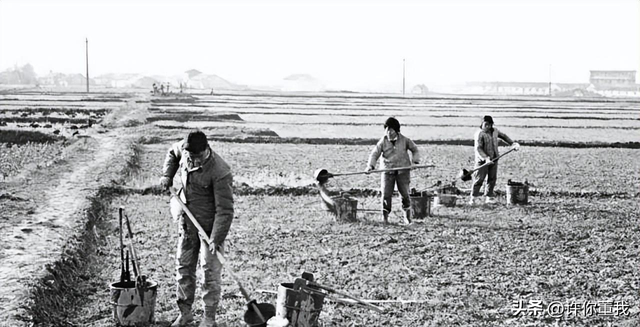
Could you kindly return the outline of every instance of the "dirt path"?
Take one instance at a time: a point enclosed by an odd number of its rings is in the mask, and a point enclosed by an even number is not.
[[[86,142],[85,150],[64,164],[67,171],[58,178],[51,181],[50,187],[31,191],[43,193],[34,197],[44,199],[22,217],[13,217],[9,223],[0,227],[0,238],[3,244],[0,250],[0,309],[0,326],[27,326],[25,322],[16,319],[21,312],[20,305],[25,305],[27,298],[25,283],[42,275],[46,264],[51,263],[60,257],[62,247],[78,227],[84,223],[84,211],[89,205],[88,198],[95,194],[100,184],[100,178],[94,174],[105,166],[116,150],[118,134],[115,130],[105,134],[92,133],[76,142]]]

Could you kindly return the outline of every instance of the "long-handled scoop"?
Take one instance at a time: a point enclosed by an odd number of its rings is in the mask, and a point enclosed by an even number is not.
[[[188,208],[180,198],[173,188],[170,188],[171,193],[176,199],[193,224],[197,229],[201,238],[209,244],[209,249],[228,270],[228,271],[237,284],[250,309],[256,314],[261,323],[264,323],[275,314],[275,307],[267,303],[262,303],[258,304],[255,300],[251,300],[248,292],[244,288],[240,280],[226,263],[226,260],[222,254],[215,246],[212,239],[207,234]],[[263,310],[267,315],[266,317],[263,313]]]
[[[500,159],[502,157],[513,151],[517,151],[517,149],[516,148],[512,148],[494,159],[485,163],[478,167],[471,170],[463,169],[458,173],[457,177],[463,181],[468,181],[472,179],[472,173],[494,163]]]
[[[383,169],[367,171],[354,172],[344,173],[331,173],[324,169],[319,169],[314,172],[314,176],[317,181],[321,184],[323,184],[327,182],[330,177],[342,176],[364,174],[374,173],[395,171],[404,170],[409,170],[423,168],[429,168],[436,167],[433,165],[416,165],[414,166],[401,167],[395,168]]]

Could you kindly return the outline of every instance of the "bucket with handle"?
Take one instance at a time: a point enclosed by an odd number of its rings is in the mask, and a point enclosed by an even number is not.
[[[432,196],[428,191],[418,192],[413,188],[410,194],[411,217],[418,219],[423,219],[431,215],[430,209]]]
[[[525,183],[515,182],[508,180],[506,187],[507,204],[511,205],[514,204],[528,204],[528,197],[529,185],[525,180]]]
[[[113,318],[118,326],[145,326],[155,321],[154,315],[158,284],[141,274],[139,263],[133,240],[133,234],[131,229],[129,217],[124,214],[124,208],[120,206],[119,211],[121,261],[121,271],[120,282],[110,283],[110,303],[112,307]],[[123,226],[126,221],[127,233],[129,243],[126,249],[123,240]],[[130,256],[132,263],[133,271],[135,279],[131,280],[131,275],[129,270]]]
[[[158,283],[147,279],[145,287],[136,287],[136,282],[132,281],[124,282],[117,282],[110,284],[110,303],[112,307],[113,317],[116,323],[120,326],[139,326],[151,324],[155,321],[154,315]]]

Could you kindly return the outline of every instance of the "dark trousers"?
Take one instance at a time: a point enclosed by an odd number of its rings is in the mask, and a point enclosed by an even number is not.
[[[396,185],[401,197],[403,210],[406,210],[410,208],[410,199],[409,195],[410,185],[410,172],[396,173],[389,173],[391,174],[383,173],[381,175],[381,181],[382,203],[383,212],[391,213],[393,191]]]
[[[498,164],[496,161],[494,164],[484,167],[474,172],[473,177],[474,182],[472,196],[480,196],[480,189],[484,183],[485,177],[487,181],[484,192],[484,196],[493,197],[495,196],[494,190],[497,178]],[[485,162],[476,162],[476,167],[480,166]]]
[[[193,305],[195,299],[196,283],[196,271],[199,260],[204,274],[204,283],[202,286],[202,297],[205,307],[213,308],[214,312],[220,300],[221,294],[221,279],[222,265],[216,256],[211,253],[208,243],[199,238],[196,228],[184,222],[184,219],[189,219],[183,217],[177,248],[176,262],[177,274],[177,287],[176,292],[178,305],[182,307],[189,308]]]

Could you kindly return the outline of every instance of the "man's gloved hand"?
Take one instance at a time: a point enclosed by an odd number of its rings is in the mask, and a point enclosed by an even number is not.
[[[489,163],[489,165],[495,164],[494,163],[491,158],[492,157],[487,156],[485,159],[485,163]]]
[[[376,168],[374,166],[370,166],[366,169],[366,173],[368,174]]]
[[[173,180],[174,179],[164,176],[162,178],[161,176],[159,183],[161,187],[165,190],[167,190],[172,186]]]
[[[512,147],[515,151],[519,151],[520,147],[519,143],[515,142],[513,142],[511,146],[512,146]]]

